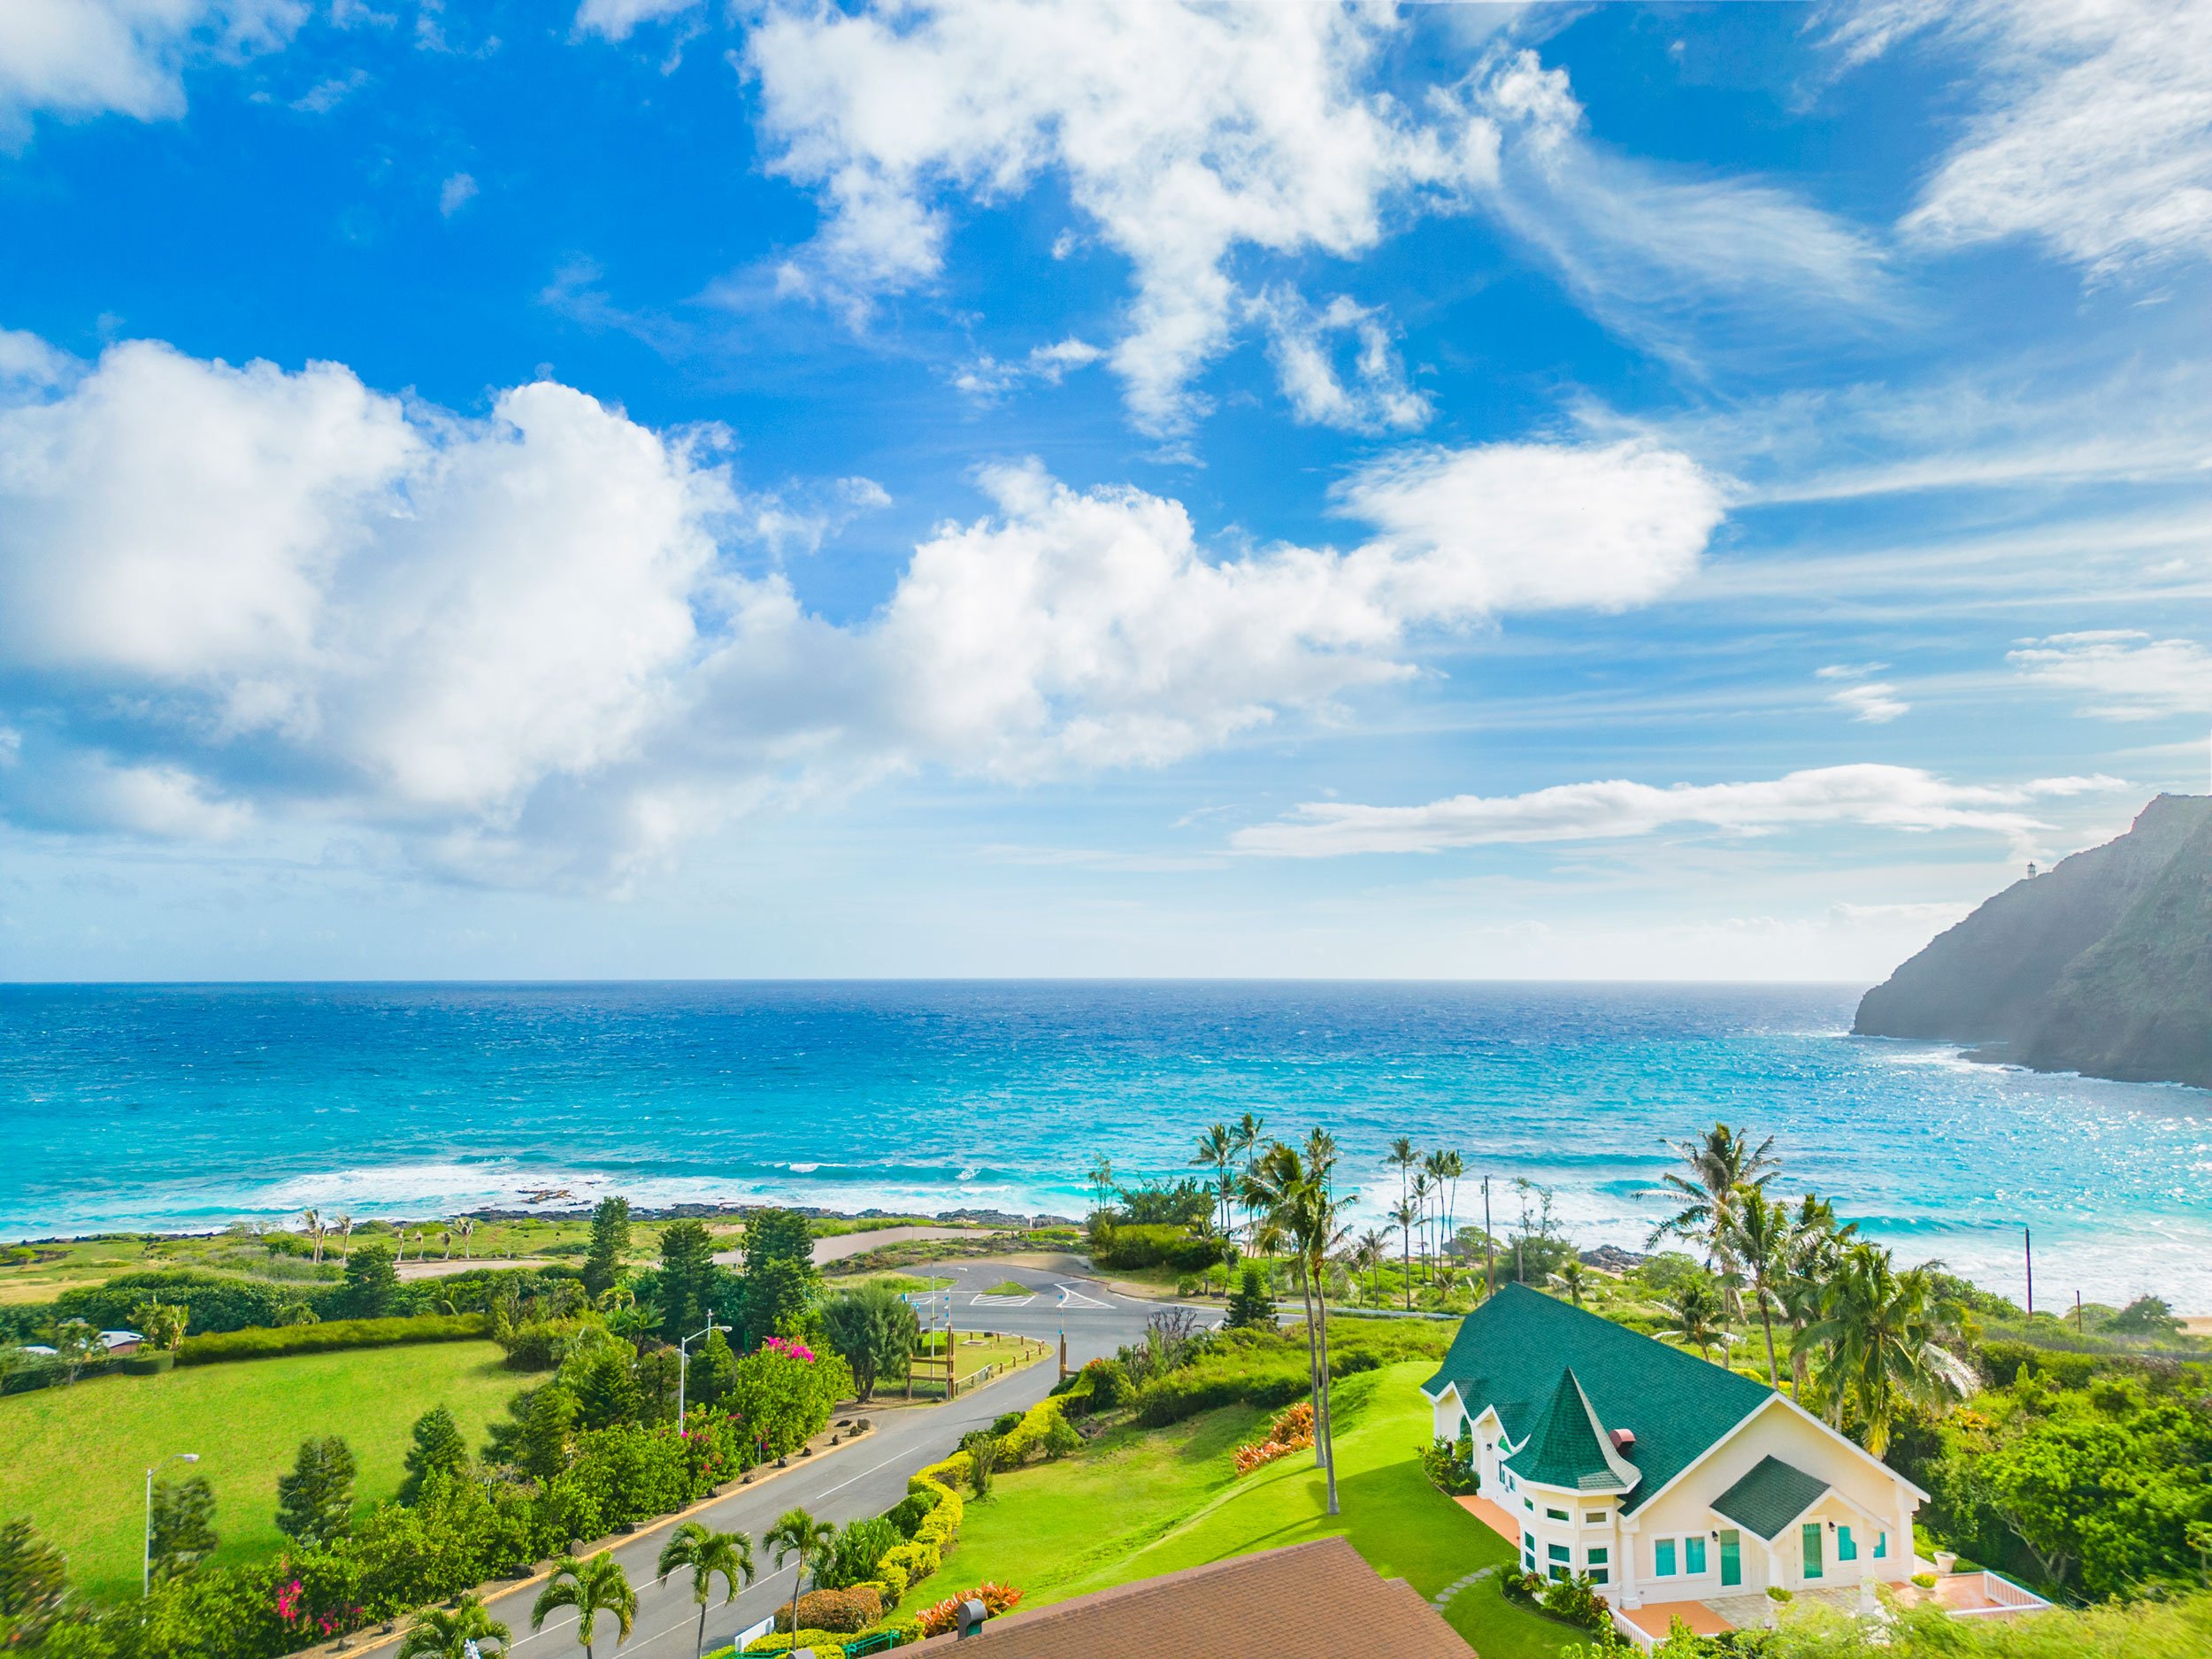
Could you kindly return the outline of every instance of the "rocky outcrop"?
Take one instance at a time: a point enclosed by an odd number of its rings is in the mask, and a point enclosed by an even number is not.
[[[1854,1029],[1861,1034],[1989,1044],[1986,1056],[2048,1070],[2212,1087],[2212,797],[2162,795],[2148,804],[2125,836],[2065,859],[2047,873],[2016,883],[1932,942],[1863,999]]]

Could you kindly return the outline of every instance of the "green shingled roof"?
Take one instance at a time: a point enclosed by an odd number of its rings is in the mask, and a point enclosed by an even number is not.
[[[1563,1371],[1570,1370],[1601,1426],[1632,1431],[1635,1447],[1621,1455],[1642,1477],[1619,1504],[1627,1512],[1663,1487],[1773,1394],[1766,1386],[1526,1286],[1510,1283],[1466,1317],[1438,1372],[1424,1387],[1432,1398],[1454,1385],[1471,1419],[1494,1406],[1514,1443],[1529,1442],[1559,1393]]]
[[[1770,1454],[1712,1503],[1715,1510],[1770,1542],[1830,1489],[1827,1483]]]
[[[1507,1466],[1519,1478],[1540,1484],[1599,1492],[1622,1492],[1638,1484],[1640,1472],[1609,1452],[1603,1425],[1596,1421],[1571,1368],[1563,1369],[1554,1396],[1531,1430],[1526,1443],[1508,1460]]]

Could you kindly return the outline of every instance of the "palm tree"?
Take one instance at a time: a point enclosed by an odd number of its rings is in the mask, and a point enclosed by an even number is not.
[[[324,1238],[324,1229],[319,1210],[310,1209],[303,1212],[303,1227],[312,1241],[312,1262],[319,1265],[322,1258]]]
[[[1450,1154],[1439,1150],[1428,1154],[1423,1160],[1423,1171],[1429,1182],[1434,1210],[1432,1225],[1432,1278],[1435,1265],[1440,1264],[1445,1240],[1445,1203]]]
[[[453,1244],[453,1233],[449,1226],[441,1232],[441,1239],[443,1248],[443,1254],[442,1259],[449,1261]]]
[[[736,1599],[742,1584],[753,1580],[755,1570],[750,1536],[743,1532],[718,1532],[698,1522],[686,1522],[675,1529],[659,1555],[657,1571],[662,1583],[679,1567],[691,1571],[693,1596],[700,1612],[695,1655],[703,1655],[705,1626],[713,1578],[722,1576],[726,1590],[725,1607]]]
[[[1554,1276],[1556,1282],[1568,1292],[1571,1301],[1578,1308],[1582,1306],[1584,1292],[1588,1283],[1588,1270],[1578,1257],[1569,1256]]]
[[[1429,1246],[1427,1238],[1429,1228],[1429,1201],[1432,1192],[1431,1177],[1425,1171],[1413,1177],[1409,1196],[1416,1208],[1419,1226],[1424,1233],[1424,1262],[1425,1270],[1429,1261]]]
[[[1447,1194],[1444,1203],[1445,1244],[1448,1246],[1456,1240],[1455,1211],[1456,1185],[1465,1173],[1465,1164],[1462,1154],[1455,1150],[1444,1152],[1441,1158],[1441,1174],[1447,1185]]]
[[[463,1217],[456,1219],[453,1224],[454,1231],[461,1238],[465,1261],[471,1258],[471,1237],[477,1225],[473,1217]]]
[[[1867,1450],[1878,1458],[1885,1455],[1896,1417],[1908,1404],[1935,1406],[1965,1395],[1977,1382],[1971,1369],[1947,1345],[1953,1336],[1940,1314],[1929,1266],[1896,1271],[1890,1251],[1863,1241],[1851,1244],[1821,1293],[1821,1318],[1804,1333],[1816,1356],[1815,1383],[1831,1426],[1842,1428],[1847,1410],[1857,1418]]]
[[[1747,1187],[1762,1192],[1779,1171],[1778,1160],[1770,1156],[1775,1139],[1769,1135],[1754,1148],[1743,1131],[1718,1122],[1698,1140],[1673,1143],[1691,1171],[1687,1176],[1670,1171],[1663,1178],[1666,1187],[1685,1202],[1676,1214],[1653,1230],[1647,1243],[1653,1247],[1670,1235],[1705,1245],[1708,1267],[1732,1267],[1724,1243],[1728,1211],[1740,1188]]]
[[[1264,1226],[1288,1245],[1299,1267],[1307,1314],[1310,1378],[1314,1399],[1317,1463],[1326,1471],[1327,1514],[1340,1513],[1333,1443],[1327,1341],[1325,1271],[1330,1257],[1350,1232],[1340,1224],[1344,1203],[1333,1193],[1333,1172],[1340,1156],[1333,1137],[1322,1129],[1311,1131],[1302,1151],[1277,1142],[1261,1157],[1246,1183],[1247,1203],[1264,1217]]]
[[[1387,1212],[1388,1218],[1401,1229],[1402,1248],[1402,1266],[1404,1281],[1405,1309],[1409,1311],[1412,1306],[1411,1293],[1413,1280],[1410,1267],[1410,1233],[1419,1213],[1409,1195]]]
[[[797,1557],[798,1570],[795,1576],[791,1601],[791,1632],[795,1645],[798,1630],[796,1610],[801,1584],[809,1564],[826,1548],[838,1530],[833,1523],[816,1521],[805,1509],[795,1507],[786,1511],[763,1537],[764,1546],[773,1550],[779,1571],[794,1555]]]
[[[1094,1155],[1087,1179],[1095,1194],[1094,1210],[1103,1210],[1107,1206],[1107,1198],[1113,1187],[1114,1171],[1110,1158],[1102,1154]]]
[[[354,1218],[349,1215],[342,1215],[337,1219],[336,1224],[341,1234],[340,1259],[344,1261],[349,1249],[349,1239],[355,1225]]]
[[[1778,1303],[1791,1333],[1791,1351],[1794,1395],[1801,1403],[1809,1397],[1811,1348],[1804,1334],[1821,1317],[1821,1292],[1836,1272],[1843,1253],[1856,1231],[1856,1222],[1839,1226],[1832,1204],[1809,1193],[1803,1195],[1790,1225],[1789,1246],[1784,1270],[1778,1281]]]
[[[1225,1123],[1215,1123],[1199,1137],[1190,1164],[1210,1168],[1215,1171],[1217,1210],[1225,1241],[1229,1236],[1233,1225],[1231,1205],[1235,1189],[1230,1171],[1238,1156],[1234,1132]],[[1224,1261],[1225,1280],[1229,1269],[1228,1246],[1225,1243]]]
[[[1738,1291],[1747,1289],[1761,1317],[1768,1356],[1770,1387],[1778,1387],[1778,1375],[1772,1325],[1773,1315],[1781,1302],[1781,1287],[1789,1268],[1793,1244],[1791,1218],[1786,1204],[1769,1198],[1755,1187],[1740,1187],[1725,1215],[1724,1246],[1735,1264],[1732,1274]]]
[[[621,1566],[609,1554],[599,1554],[581,1562],[565,1554],[556,1561],[549,1577],[532,1608],[532,1628],[536,1632],[553,1610],[565,1606],[577,1609],[577,1639],[591,1659],[597,1616],[603,1612],[614,1616],[618,1624],[618,1647],[633,1632],[638,1599]]]
[[[1385,1232],[1371,1229],[1361,1235],[1354,1254],[1354,1263],[1362,1275],[1362,1301],[1371,1286],[1371,1277],[1386,1260],[1387,1239]]]
[[[1247,1178],[1250,1175],[1263,1149],[1263,1118],[1248,1110],[1241,1117],[1233,1131],[1233,1139],[1236,1154],[1242,1161],[1242,1172]],[[1252,1245],[1254,1214],[1248,1207],[1246,1216],[1246,1230],[1248,1248],[1257,1248]]]
[[[1686,1280],[1671,1299],[1660,1303],[1665,1317],[1661,1325],[1662,1333],[1676,1337],[1686,1346],[1696,1346],[1701,1356],[1710,1361],[1710,1347],[1724,1339],[1721,1323],[1724,1310],[1721,1300],[1709,1282],[1700,1278]]]
[[[463,1595],[453,1609],[430,1608],[420,1614],[399,1646],[396,1659],[472,1659],[472,1644],[477,1655],[488,1655],[488,1650],[495,1650],[503,1659],[512,1641],[510,1626],[491,1618],[480,1598],[472,1593]]]

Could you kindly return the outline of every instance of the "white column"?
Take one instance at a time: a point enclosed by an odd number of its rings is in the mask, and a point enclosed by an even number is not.
[[[1620,1517],[1616,1514],[1615,1554],[1617,1561],[1618,1605],[1624,1609],[1641,1607],[1642,1600],[1636,1573],[1636,1555],[1638,1524],[1635,1519]]]

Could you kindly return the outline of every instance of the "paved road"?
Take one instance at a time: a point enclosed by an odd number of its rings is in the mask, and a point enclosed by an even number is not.
[[[796,1563],[778,1571],[757,1542],[785,1509],[802,1505],[818,1518],[841,1522],[883,1512],[902,1499],[910,1472],[950,1453],[962,1435],[1004,1412],[1025,1409],[1046,1394],[1057,1374],[1050,1361],[1007,1376],[945,1406],[872,1412],[876,1432],[855,1444],[816,1457],[756,1487],[743,1487],[694,1517],[720,1530],[742,1530],[754,1536],[760,1578],[731,1606],[710,1606],[707,1629],[710,1647],[772,1613],[790,1594]],[[1071,1365],[1111,1352],[1135,1339],[1161,1304],[1115,1295],[1094,1280],[986,1260],[942,1264],[933,1271],[953,1282],[923,1317],[942,1329],[1006,1331],[1056,1342],[1064,1324]],[[634,1633],[619,1659],[679,1659],[695,1642],[698,1620],[687,1575],[678,1574],[664,1586],[653,1581],[654,1563],[670,1529],[664,1526],[614,1549],[640,1596]],[[540,1632],[529,1632],[529,1613],[538,1586],[491,1597],[491,1613],[515,1631],[515,1659],[565,1659],[576,1651],[573,1612],[557,1611]],[[991,1298],[982,1290],[1007,1279],[1030,1286],[1026,1300]],[[612,1653],[603,1634],[595,1645],[602,1655]],[[1201,1310],[1201,1319],[1214,1324],[1219,1310]]]

